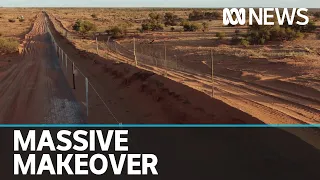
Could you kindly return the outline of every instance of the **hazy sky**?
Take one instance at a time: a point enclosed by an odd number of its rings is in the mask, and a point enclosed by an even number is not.
[[[316,8],[320,8],[320,0],[265,0],[261,1],[257,0],[0,0],[0,6],[13,7],[209,7],[272,7],[297,7]]]

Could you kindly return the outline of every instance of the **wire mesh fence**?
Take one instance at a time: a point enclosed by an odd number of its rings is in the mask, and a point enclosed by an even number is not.
[[[154,42],[154,40],[150,42],[146,42],[145,40],[135,39],[134,36],[130,42],[124,45],[119,43],[114,39],[111,38],[111,36],[103,35],[98,35],[92,38],[96,42],[86,46],[90,49],[95,49],[96,53],[105,58],[110,59],[111,54],[115,60],[121,60],[133,65],[138,66],[145,66],[153,68],[154,67],[161,71],[164,76],[167,76],[168,72],[179,72],[186,73],[192,75],[200,76],[213,83],[214,69],[213,62],[213,54],[209,50],[202,58],[204,59],[201,61],[189,61],[191,59],[200,57],[187,57],[187,55],[183,55],[174,53],[171,49],[170,44],[167,44],[166,40],[159,40],[158,42]],[[50,20],[55,21],[54,25],[57,30],[63,35],[71,41],[73,37],[74,38],[82,38],[79,34],[67,31],[67,29],[63,27],[62,23],[56,18],[51,17]],[[214,87],[212,87],[212,93],[209,94],[213,96]]]
[[[59,46],[51,32],[46,18],[46,28],[51,40],[53,46],[57,55],[61,69],[68,83],[73,90],[73,92],[81,106],[81,110],[86,117],[89,122],[101,123],[116,124],[122,124],[116,117],[110,108],[103,99],[103,98],[89,80],[87,76],[84,74],[73,60],[69,58],[68,54]]]

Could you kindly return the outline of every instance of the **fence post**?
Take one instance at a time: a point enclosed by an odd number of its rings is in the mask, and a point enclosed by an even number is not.
[[[214,68],[213,61],[213,52],[211,49],[211,64],[212,68],[211,66],[212,72],[211,71],[212,79],[212,97],[214,97],[214,84],[213,86],[214,81],[214,77],[213,72],[214,74],[213,66]]]
[[[96,50],[98,55],[99,55],[99,51],[98,42],[97,35],[96,38]]]
[[[138,66],[136,54],[136,47],[135,42],[135,38],[133,38],[134,46],[134,54],[135,64],[136,68]]]
[[[66,77],[67,75],[67,67],[68,63],[66,62],[68,62],[68,58],[67,54],[65,54],[65,58],[66,70]]]
[[[166,48],[166,44],[164,41],[164,48],[165,52],[164,57],[165,55],[164,59],[165,63],[164,61],[165,67],[165,76],[167,76],[167,58],[166,55],[167,53],[166,50],[167,52]]]
[[[73,82],[73,89],[76,89],[75,82],[75,73],[74,72],[75,70],[74,66],[74,62],[72,62],[72,68]]]
[[[178,71],[178,59],[177,55],[174,55],[176,60],[176,68]]]
[[[65,58],[64,55],[65,57],[64,52],[61,48],[61,56],[63,63],[65,60]]]
[[[86,99],[87,113],[87,117],[89,113],[89,106],[88,102],[89,104],[88,99],[89,99],[88,94],[88,79],[86,76],[85,80],[86,92]]]

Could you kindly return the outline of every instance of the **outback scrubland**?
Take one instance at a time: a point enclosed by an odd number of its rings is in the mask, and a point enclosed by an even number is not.
[[[25,36],[31,29],[37,13],[40,11],[36,9],[14,8],[0,8],[0,25],[1,23],[0,32],[0,73],[6,69],[12,66],[17,60],[17,55],[20,49],[24,48],[19,45],[23,43]]]
[[[292,26],[222,26],[222,9],[120,9],[86,9],[82,11],[68,9],[51,9],[47,10],[57,30],[71,42],[76,47],[85,51],[97,54],[104,58],[134,64],[134,42],[137,62],[139,67],[154,72],[203,92],[208,95],[214,97],[261,120],[266,123],[319,123],[320,98],[319,69],[320,63],[319,56],[320,51],[319,28],[320,22],[318,9],[309,9],[308,14],[310,21],[308,25],[302,27]],[[212,78],[212,61],[213,63],[213,81]]]
[[[319,58],[320,48],[319,39],[320,11],[316,9],[309,9],[308,14],[310,21],[308,25],[302,27],[292,26],[222,26],[222,9],[181,9],[147,8],[119,9],[97,8],[44,8],[53,26],[68,43],[80,50],[79,54],[88,61],[85,68],[94,68],[98,63],[97,59],[119,63],[126,63],[170,79],[188,86],[244,112],[266,123],[319,123],[320,99]],[[0,30],[2,37],[11,42],[11,38],[23,43],[23,36],[30,28],[36,16],[42,9],[2,9],[1,21],[4,25]],[[112,76],[119,76],[125,72],[120,72],[105,65],[101,65],[103,69],[102,74],[107,74],[112,70]],[[101,78],[98,83],[103,84],[103,75],[96,74],[95,78]],[[2,51],[2,57],[12,56],[10,52]],[[207,111],[200,107],[199,113]],[[159,101],[165,97],[155,98]],[[20,20],[22,15],[24,20]],[[13,46],[17,46],[16,41]]]

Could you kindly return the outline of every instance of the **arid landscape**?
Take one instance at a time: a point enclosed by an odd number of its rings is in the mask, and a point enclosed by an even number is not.
[[[0,124],[24,124],[24,130],[37,129],[31,125],[37,123],[39,130],[50,129],[55,145],[61,146],[57,141],[59,126],[45,126],[49,124],[68,124],[63,129],[77,130],[104,129],[96,124],[114,124],[113,129],[125,129],[133,124],[187,124],[260,125],[243,127],[195,128],[182,128],[177,126],[173,128],[137,127],[130,129],[130,141],[122,143],[132,144],[128,153],[153,153],[159,156],[161,175],[168,173],[170,179],[204,179],[206,174],[210,177],[254,179],[311,179],[319,176],[320,122],[320,9],[310,9],[307,14],[311,21],[305,26],[247,26],[223,26],[222,21],[222,9],[148,8],[0,8]],[[50,145],[38,145],[36,151],[32,149],[32,140],[29,135],[22,146],[21,137],[16,138],[19,142],[12,141],[13,134],[10,128],[2,128],[1,135],[1,158],[4,162],[0,169],[1,177],[11,177],[14,158],[11,153],[23,153],[15,148],[20,142],[25,155],[29,155],[28,143],[32,153],[46,154],[63,153],[87,152],[74,149],[67,151],[58,150],[52,151]],[[98,153],[101,145],[102,154],[106,153],[111,154],[111,144],[116,143],[106,134],[106,143],[101,141],[101,134],[93,137],[90,131],[90,153]],[[52,174],[48,164],[51,160],[46,162],[44,178],[55,178],[53,174],[68,178],[73,174],[67,172]],[[32,173],[34,164],[27,162],[24,169]],[[103,174],[99,177],[114,178],[108,174]],[[85,146],[81,141],[77,141],[73,132],[73,139]],[[129,169],[129,159],[125,166]],[[295,125],[311,125],[301,127]],[[53,160],[53,164],[61,162]],[[88,178],[82,174],[80,178]],[[102,148],[103,143],[108,147]],[[265,126],[271,124],[277,126]]]
[[[8,97],[8,89],[12,88],[9,93],[14,93],[14,82],[16,67],[22,66],[27,56],[35,58],[33,53],[47,54],[41,50],[44,42],[49,49],[52,45],[47,38],[43,37],[39,46],[37,42],[39,33],[46,33],[45,29],[40,30],[45,22],[42,11],[46,13],[49,26],[57,43],[68,57],[68,61],[74,62],[77,67],[75,79],[76,87],[71,94],[77,99],[84,115],[86,110],[85,77],[89,78],[90,84],[89,95],[89,111],[88,122],[108,123],[112,122],[135,123],[253,123],[282,124],[320,124],[320,39],[320,21],[317,13],[319,9],[310,9],[309,16],[313,24],[312,30],[295,32],[294,37],[287,38],[290,30],[285,29],[286,36],[282,35],[281,40],[272,40],[264,37],[259,39],[259,43],[255,43],[248,38],[249,26],[223,26],[220,9],[166,9],[162,8],[148,9],[109,9],[89,8],[85,9],[67,8],[27,9],[1,8],[0,21],[3,25],[0,29],[1,38],[14,39],[20,44],[16,52],[1,52],[0,69],[0,97]],[[72,64],[66,65],[62,62],[61,68],[67,78],[68,84],[72,89]],[[2,119],[7,117],[8,111],[16,111],[15,103],[22,104],[16,99],[10,110],[2,111]],[[1,99],[7,108],[8,101]],[[15,19],[14,23],[9,19]],[[37,23],[36,19],[42,23]]]
[[[315,22],[316,29],[310,33],[305,33],[303,37],[292,40],[270,42],[260,45],[231,44],[233,37],[239,34],[247,33],[248,27],[244,26],[226,27],[222,25],[221,17],[201,17],[190,20],[195,13],[193,9],[95,9],[88,9],[83,13],[78,13],[73,9],[50,9],[48,12],[56,29],[72,43],[76,48],[96,54],[105,58],[117,61],[134,63],[134,52],[133,38],[135,38],[136,54],[138,65],[141,64],[140,68],[150,71],[191,87],[212,97],[212,86],[214,93],[214,98],[222,101],[267,123],[284,123],[288,124],[303,123],[319,123],[320,118],[319,69],[319,58],[320,48],[318,36],[320,23],[317,17],[310,16],[311,20]],[[187,20],[201,27],[196,31],[187,31],[179,24],[164,26],[162,30],[148,30],[141,32],[141,24],[150,21],[149,13],[158,14],[165,19],[165,13],[171,13],[176,15],[179,22]],[[99,33],[89,36],[83,36],[76,32],[73,27],[78,19],[91,22],[95,24]],[[117,38],[111,38],[115,26],[124,29]],[[200,12],[221,12],[217,10],[211,10],[201,9]],[[212,59],[213,61],[213,84],[212,81]],[[315,9],[310,12],[316,12],[319,10]],[[98,52],[96,40],[95,36],[98,41]],[[216,35],[223,34],[222,38]],[[211,58],[210,51],[214,52]]]

